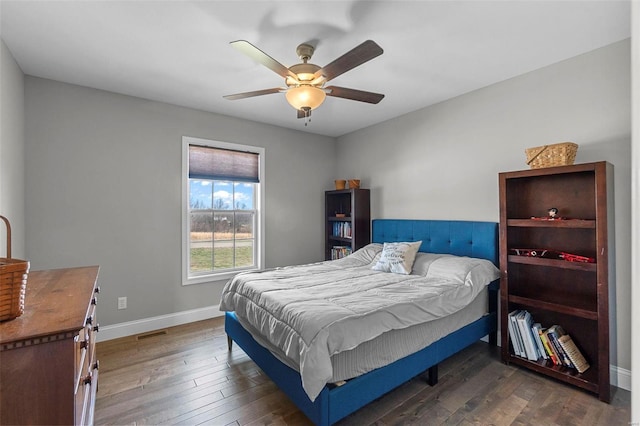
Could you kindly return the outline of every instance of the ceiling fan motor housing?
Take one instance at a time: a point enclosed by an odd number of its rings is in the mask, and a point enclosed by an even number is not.
[[[308,63],[301,63],[289,67],[289,70],[298,76],[298,81],[288,76],[285,81],[288,87],[299,85],[299,83],[310,82],[314,79],[315,72],[322,68],[317,65]]]
[[[299,45],[296,49],[296,53],[299,58],[304,62],[306,62],[311,59],[315,49],[314,46],[304,43]]]

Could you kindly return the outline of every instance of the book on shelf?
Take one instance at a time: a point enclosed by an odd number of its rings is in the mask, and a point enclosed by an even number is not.
[[[541,356],[538,352],[537,346],[533,339],[533,334],[532,332],[533,320],[531,315],[528,311],[524,310],[518,314],[517,319],[518,324],[522,339],[524,343],[524,346],[527,359],[533,361],[537,361]]]
[[[575,368],[571,361],[560,344],[558,340],[561,337],[566,334],[561,326],[557,325],[552,325],[548,330],[547,334],[551,343],[556,351],[560,359],[564,365],[571,368]]]
[[[514,351],[517,356],[526,357],[520,335],[519,329],[516,318],[521,311],[519,310],[515,310],[508,314],[508,322],[510,338]]]
[[[568,334],[564,334],[564,335],[558,338],[558,341],[565,352],[578,372],[581,373],[585,372],[590,366],[571,338]]]
[[[534,323],[532,327],[533,336],[537,346],[539,352],[543,359],[547,360],[549,357],[544,347],[543,343],[541,339],[540,333],[542,329],[542,325],[539,323]]]
[[[562,365],[562,363],[550,342],[547,334],[548,332],[545,328],[540,331],[540,336],[546,351],[549,357],[554,365]]]
[[[557,365],[562,366],[566,366],[564,355],[561,351],[559,345],[553,335],[551,334],[549,328],[544,333],[544,334],[548,342],[550,347],[554,354],[557,361]]]

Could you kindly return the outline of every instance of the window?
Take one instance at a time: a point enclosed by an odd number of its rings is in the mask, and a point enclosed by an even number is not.
[[[264,180],[261,175],[263,169],[264,149],[255,147],[184,137],[183,146],[183,284],[190,284],[227,279],[240,271],[262,268],[263,241],[261,236],[262,220],[261,196]]]

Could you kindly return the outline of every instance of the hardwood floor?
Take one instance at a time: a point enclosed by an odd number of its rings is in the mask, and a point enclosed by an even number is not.
[[[244,353],[236,344],[229,353],[221,317],[146,334],[97,343],[97,350],[100,363],[99,389],[96,406],[95,424],[130,424],[285,425],[310,425],[310,421],[295,407]],[[613,387],[611,404],[603,403],[592,395],[520,368],[503,364],[500,360],[498,350],[481,341],[439,365],[439,384],[429,387],[423,377],[417,377],[338,423],[342,425],[561,425],[627,425],[630,420],[630,392]]]

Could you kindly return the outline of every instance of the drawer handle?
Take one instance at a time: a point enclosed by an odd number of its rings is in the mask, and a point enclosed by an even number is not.
[[[94,291],[96,294],[100,293],[100,286],[97,286]]]
[[[96,360],[96,361],[93,366],[94,371],[95,370],[99,370],[99,360]]]
[[[94,296],[91,301],[92,306],[93,305],[97,305],[97,296]]]
[[[89,348],[91,344],[91,335],[86,333],[85,338],[81,343],[80,341],[80,348],[83,349]]]
[[[99,332],[99,324],[97,324],[93,327],[93,331],[98,332]]]
[[[91,325],[93,321],[93,316],[90,316],[86,318],[85,325]]]
[[[84,385],[90,385],[92,382],[92,375],[90,372],[88,375],[84,377],[83,382]]]

